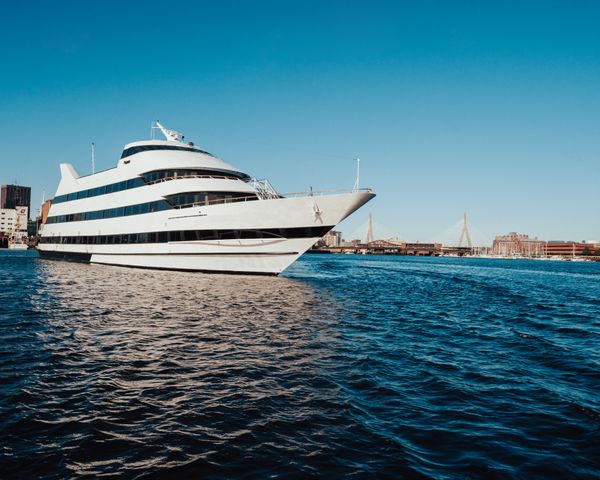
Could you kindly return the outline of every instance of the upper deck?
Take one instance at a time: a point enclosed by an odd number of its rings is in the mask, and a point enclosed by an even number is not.
[[[199,153],[215,157],[212,154],[195,146],[192,142],[187,143],[170,141],[156,140],[151,140],[147,141],[139,141],[130,143],[125,146],[121,155],[121,159],[129,157],[140,152],[155,151],[183,151]]]
[[[205,173],[212,172],[217,175],[227,172],[233,174],[242,180],[247,180],[251,177],[240,170],[208,152],[199,148],[190,142],[183,142],[183,135],[161,127],[167,140],[158,140],[154,139],[134,142],[125,145],[120,158],[115,167],[88,175],[80,176],[71,164],[61,164],[61,179],[55,194],[55,198],[86,190],[90,190],[142,177],[149,172],[164,170],[175,171],[189,169],[201,169]]]

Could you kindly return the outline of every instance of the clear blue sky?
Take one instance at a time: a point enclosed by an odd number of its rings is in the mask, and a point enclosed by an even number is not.
[[[344,233],[355,231],[371,210],[378,224],[408,240],[428,240],[456,222],[466,208],[474,225],[488,237],[514,230],[548,239],[600,239],[600,7],[598,2],[412,2],[241,1],[207,2],[4,2],[0,18],[0,183],[19,182],[33,187],[33,202],[40,203],[43,189],[52,197],[59,178],[58,163],[71,162],[82,174],[90,171],[90,142],[95,141],[99,169],[114,166],[125,143],[149,137],[150,121],[157,119],[251,175],[268,178],[281,192],[353,186],[356,156],[361,158],[363,185],[375,188],[378,198],[341,225]]]

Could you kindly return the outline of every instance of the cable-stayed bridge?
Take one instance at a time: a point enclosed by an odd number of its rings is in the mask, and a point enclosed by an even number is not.
[[[431,239],[425,242],[415,241],[417,242],[402,241],[390,228],[375,221],[371,212],[365,222],[345,237],[347,241],[340,245],[330,245],[341,251],[352,253],[371,253],[415,255],[469,255],[481,249],[476,245],[487,245],[486,235],[468,221],[467,213],[465,212],[462,217],[450,226],[437,234]]]
[[[448,247],[463,248],[476,248],[480,246],[491,244],[491,238],[483,232],[468,220],[467,212],[464,212],[463,216],[447,228],[435,234],[432,239]]]
[[[467,213],[465,211],[462,217],[443,230],[430,237],[425,239],[425,243],[439,243],[447,247],[474,248],[480,246],[491,244],[492,239],[469,221]],[[393,242],[399,242],[403,237],[389,227],[377,221],[373,215],[369,213],[368,218],[349,234],[344,235],[347,240],[357,239],[364,243],[368,243],[377,240],[387,240]]]

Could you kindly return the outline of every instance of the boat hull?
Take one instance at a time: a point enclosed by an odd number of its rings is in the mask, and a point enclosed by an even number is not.
[[[147,219],[137,218],[136,232],[153,232],[152,236],[144,236],[144,243],[112,244],[66,244],[64,238],[56,238],[55,243],[43,243],[38,246],[41,258],[143,268],[190,271],[276,275],[282,272],[315,243],[329,230],[373,197],[373,193],[353,192],[348,194],[277,199],[203,208],[197,213],[181,210],[181,214],[167,213],[170,217],[161,219],[158,213]],[[102,234],[102,241],[106,241],[106,236],[115,237],[108,232],[121,230],[117,235],[127,236],[126,229],[132,227],[123,223],[108,230],[100,226],[96,232]],[[177,232],[178,241],[148,241],[149,237],[158,240],[161,227],[169,233]],[[66,241],[81,241],[74,234],[78,226],[72,226]],[[184,240],[187,236],[197,240]]]
[[[119,251],[96,253],[79,252],[74,248],[55,250],[39,250],[40,257],[44,259],[80,262],[129,267],[181,271],[276,275],[284,270],[317,241],[319,237],[285,240],[272,245],[267,244],[258,249],[255,241],[252,245],[234,244],[223,242],[219,244],[202,243],[170,244],[153,249],[144,249],[127,246]]]

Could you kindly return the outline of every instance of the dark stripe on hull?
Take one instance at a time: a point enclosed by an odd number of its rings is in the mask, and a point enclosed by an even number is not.
[[[253,239],[263,239],[268,240],[281,239],[315,238],[324,236],[334,226],[316,226],[312,227],[302,227],[271,229],[201,230],[182,230],[118,234],[89,236],[42,236],[40,243],[47,244],[92,245],[107,245],[132,244],[185,242],[194,241]]]
[[[56,260],[61,260],[74,262],[89,263],[91,258],[91,254],[80,252],[49,251],[45,250],[37,250],[41,258],[45,259]]]

